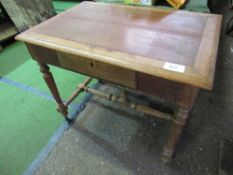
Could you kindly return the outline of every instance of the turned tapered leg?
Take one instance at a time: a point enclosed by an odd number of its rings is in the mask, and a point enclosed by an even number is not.
[[[43,74],[43,77],[53,96],[58,106],[57,111],[63,114],[63,115],[66,119],[68,114],[68,110],[67,106],[64,105],[62,101],[59,93],[55,82],[51,72],[50,72],[49,68],[46,64],[42,63],[39,63],[41,73]]]
[[[178,108],[176,112],[175,113],[175,119],[172,124],[172,126],[169,137],[168,138],[166,145],[165,144],[164,149],[161,158],[164,162],[169,162],[174,152],[175,148],[176,145],[179,140],[180,137],[184,126],[185,126],[186,122],[188,118],[189,113],[189,109],[186,109]]]
[[[174,114],[174,119],[172,122],[171,130],[167,142],[164,147],[161,158],[164,162],[169,162],[175,150],[175,147],[180,138],[183,129],[186,123],[189,116],[189,113],[192,108],[197,96],[198,92],[199,89],[191,86],[183,89],[181,94],[177,101],[177,108]]]
[[[123,102],[127,103],[128,101],[128,95],[126,89],[123,89],[121,96],[121,99],[119,99]]]

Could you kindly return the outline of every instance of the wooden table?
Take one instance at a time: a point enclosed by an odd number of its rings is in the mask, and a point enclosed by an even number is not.
[[[186,122],[189,113],[195,101],[199,88],[203,89],[212,90],[216,60],[222,16],[221,15],[197,13],[182,11],[172,11],[143,7],[137,7],[90,2],[84,2],[79,5],[40,24],[17,36],[17,39],[25,42],[31,55],[39,64],[45,80],[58,105],[58,109],[66,118],[67,114],[67,106],[62,101],[51,73],[47,64],[53,65],[94,77],[120,85],[173,102],[177,106],[172,123],[172,128],[162,155],[162,160],[167,161],[171,158],[176,144],[180,136],[182,129]]]

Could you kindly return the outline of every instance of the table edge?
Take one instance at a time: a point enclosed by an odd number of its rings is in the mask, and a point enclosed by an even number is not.
[[[15,39],[30,44],[47,48],[53,50],[65,53],[88,58],[97,61],[101,61],[105,63],[117,66],[139,72],[151,75],[178,82],[187,84],[209,90],[211,90],[213,85],[213,80],[205,77],[196,70],[195,67],[190,67],[186,66],[184,73],[174,72],[176,71],[170,71],[163,68],[165,61],[158,60],[146,57],[116,51],[116,52],[111,51],[110,56],[106,51],[102,52],[104,48],[96,48],[94,53],[93,48],[89,48],[89,51],[80,48],[73,45],[72,41],[68,41],[62,40],[64,41],[63,45],[60,45],[55,42],[48,42],[48,38],[52,39],[50,36],[43,36],[42,37],[40,33],[39,36],[33,35],[26,33],[18,34]],[[140,63],[139,65],[136,61],[141,59],[147,60],[144,64]],[[123,60],[119,60],[116,56],[127,58]],[[80,44],[84,47],[89,47],[79,43],[73,42],[76,44]],[[46,41],[42,39],[45,37]],[[146,65],[146,70],[145,68]],[[114,56],[115,53],[115,57]]]

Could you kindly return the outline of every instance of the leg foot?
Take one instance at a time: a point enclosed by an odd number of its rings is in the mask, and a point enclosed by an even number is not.
[[[166,145],[165,144],[164,149],[161,156],[161,160],[165,162],[165,163],[169,162],[173,155],[175,148],[176,145],[180,138],[182,131],[183,128],[185,124],[188,117],[189,111],[190,110],[184,109],[179,108],[175,113],[175,120],[173,122],[169,137],[168,138]]]
[[[68,123],[71,124],[76,120],[72,119],[71,119],[67,117],[65,118]]]
[[[125,103],[129,102],[128,101],[128,95],[126,89],[123,89],[122,93],[120,97],[120,100]]]

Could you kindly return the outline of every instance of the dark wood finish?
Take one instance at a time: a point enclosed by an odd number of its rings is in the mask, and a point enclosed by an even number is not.
[[[27,45],[28,49],[34,59],[40,62],[44,62],[60,67],[64,68],[83,74],[111,82],[124,86],[135,89],[136,87],[136,75],[135,71],[134,71],[116,66],[111,65],[83,57],[78,57],[74,55],[69,54],[65,54],[61,52],[52,50],[45,48],[28,44]]]
[[[167,141],[166,146],[165,144],[164,149],[161,157],[164,162],[169,162],[174,152],[175,146],[179,140],[180,136],[181,136],[182,130],[186,122],[187,118],[188,118],[189,110],[185,109],[178,108],[175,114],[176,121],[172,124],[170,134]]]
[[[184,126],[185,126],[187,120],[189,115],[189,113],[196,99],[199,88],[188,85],[185,84],[167,80],[156,77],[151,76],[146,74],[138,73],[138,90],[157,97],[158,98],[171,102],[177,106],[177,108],[174,115],[175,119],[172,124],[170,134],[167,141],[166,145],[164,146],[164,150],[162,154],[162,159],[164,162],[168,162],[174,153],[175,146],[179,140]]]
[[[170,135],[164,149],[162,156],[163,161],[168,161],[172,156],[183,129],[196,98],[199,88],[207,89],[211,89],[213,85],[216,58],[222,17],[220,15],[197,13],[181,11],[175,11],[161,10],[153,8],[135,7],[88,2],[84,2],[79,5],[63,13],[58,15],[39,25],[17,36],[17,40],[25,41],[33,58],[39,62],[53,65],[92,76],[134,89],[160,98],[172,102],[177,106],[172,123]],[[55,83],[45,64],[41,64],[45,79],[51,91],[56,98],[62,112],[66,115],[66,111],[58,93]],[[152,114],[157,113],[148,108],[137,105],[137,108],[142,111],[146,111]],[[111,98],[92,89],[88,90],[107,98]],[[172,64],[179,64],[178,69],[174,69]],[[119,100],[126,103],[128,101],[123,99]],[[161,118],[170,119],[170,116]]]
[[[166,146],[165,144],[164,149],[161,157],[164,162],[169,162],[174,153],[176,144],[179,142],[182,131],[186,123],[189,116],[189,113],[196,99],[198,93],[198,89],[196,88],[191,88],[187,94],[186,98],[179,100],[177,109],[176,110],[174,115],[175,119],[172,124],[170,134],[167,141]]]
[[[39,62],[40,70],[43,75],[43,77],[49,88],[56,102],[57,102],[58,108],[57,107],[58,112],[61,112],[66,119],[68,114],[68,110],[67,106],[64,105],[62,101],[59,93],[55,82],[51,72],[50,73],[49,68],[46,64],[42,63]]]
[[[68,98],[65,104],[67,107],[82,91],[83,93],[83,88],[78,86],[76,90],[77,91],[74,91],[72,95]],[[92,80],[92,78],[91,77],[87,77],[82,84],[82,86],[87,86]]]
[[[82,2],[81,4],[71,9],[48,20],[42,24],[34,27],[18,36],[17,39],[30,43],[34,45],[38,45],[55,50],[74,55],[89,58],[93,60],[128,69],[175,81],[192,85],[207,89],[211,89],[213,84],[214,73],[221,22],[222,17],[220,15],[197,13],[181,11],[155,9],[155,8],[136,7],[90,2]],[[172,63],[179,64],[186,67],[182,72],[173,71],[163,68],[167,62]]]
[[[195,87],[182,83],[180,83],[173,81],[168,80],[157,77],[142,73],[137,73],[137,90],[141,91],[148,94],[155,96],[160,99],[172,102],[173,104],[177,104],[181,105],[183,103],[183,99],[189,99],[190,97],[190,89],[196,88]]]
[[[71,41],[89,44],[93,47],[100,47],[111,51],[111,50],[129,53],[144,56],[149,58],[172,62],[189,66],[193,65],[202,38],[202,34],[206,26],[207,18],[203,16],[186,14],[174,13],[173,14],[168,11],[162,11],[159,13],[153,13],[153,10],[138,10],[134,8],[126,8],[122,6],[116,6],[113,8],[108,5],[97,5],[94,3],[88,3],[88,5],[82,2],[82,4],[71,10],[64,15],[60,15],[60,18],[55,18],[31,30],[33,32],[58,38],[63,38]]]

